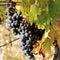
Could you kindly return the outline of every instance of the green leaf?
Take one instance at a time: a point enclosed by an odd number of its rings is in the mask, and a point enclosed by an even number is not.
[[[21,14],[26,15],[27,15],[27,12],[29,12],[28,8],[25,7],[27,6],[23,6],[22,5],[21,10],[23,13]]]
[[[41,16],[39,14],[38,17],[38,23],[42,24],[42,25],[47,22],[48,18],[48,14],[45,13],[45,14]]]
[[[34,13],[33,14],[34,16],[37,12],[36,11],[36,6],[35,5],[31,5],[30,12]]]
[[[37,15],[40,14],[41,11],[40,8],[35,6],[36,5],[31,5],[30,10],[30,12],[32,12],[34,19],[35,22],[37,19]]]
[[[57,10],[58,14],[57,13],[58,17],[57,15],[58,20],[60,17],[60,0],[56,0],[55,2],[57,6],[58,12]]]
[[[37,15],[40,15],[41,11],[41,8],[40,7],[36,7],[36,11]]]
[[[40,14],[41,10],[41,8],[39,7],[34,6],[36,5],[31,5],[30,11],[34,14],[33,15],[37,14],[36,15]]]
[[[55,2],[59,10],[60,10],[60,0],[55,0]]]
[[[45,1],[47,4],[49,0],[45,0]]]
[[[34,21],[34,17],[32,12],[30,12],[28,13],[29,17],[29,21],[31,25]]]
[[[50,15],[46,13],[46,11],[42,14],[44,15],[40,15],[36,16],[38,17],[37,23],[40,24],[40,28],[46,28],[47,24],[48,25],[50,24],[48,23],[50,21],[49,16]],[[49,18],[49,21],[48,20]]]
[[[49,0],[48,8],[50,17],[54,20],[57,18],[57,7],[54,1],[53,0]]]
[[[43,50],[46,52],[50,53],[51,52],[51,48],[50,48],[53,41],[54,40],[48,39],[47,38],[43,45]]]
[[[30,3],[30,0],[23,0],[24,3]]]
[[[35,2],[35,0],[30,0],[30,4],[34,4]]]

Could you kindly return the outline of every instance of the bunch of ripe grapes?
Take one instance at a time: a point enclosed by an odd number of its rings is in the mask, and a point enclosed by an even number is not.
[[[6,11],[6,15],[8,16],[7,21],[8,19],[7,25],[8,23],[8,27],[11,31],[12,29],[13,34],[17,35],[18,33],[20,36],[20,46],[24,55],[25,55],[30,59],[35,60],[33,53],[31,52],[33,48],[33,45],[38,41],[36,40],[41,40],[42,37],[45,31],[45,29],[38,29],[38,28],[35,22],[31,25],[30,26],[29,20],[25,19],[22,15],[22,12],[16,10],[15,5],[16,7],[16,3],[15,2],[11,2],[9,6]]]

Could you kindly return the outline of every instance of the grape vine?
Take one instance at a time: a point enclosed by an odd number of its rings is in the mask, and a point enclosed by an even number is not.
[[[60,20],[60,0],[8,0],[3,2],[3,0],[0,1],[0,2],[0,23],[0,24],[4,24],[5,21],[4,21],[7,17],[7,26],[10,32],[11,29],[11,31],[14,35],[18,35],[21,37],[17,38],[20,40],[20,47],[22,51],[22,53],[28,57],[28,59],[35,60],[35,54],[38,55],[38,53],[42,55],[44,59],[42,60],[46,59],[44,60],[49,60],[49,57],[46,58],[48,59],[44,58],[46,57],[45,54],[45,53],[49,53],[50,55],[51,49],[52,42],[55,47],[55,49],[54,58],[51,60],[58,60],[60,59],[59,55],[60,57],[60,22],[59,24]],[[18,39],[11,41],[0,46],[1,47],[5,46],[10,43],[17,40]],[[2,11],[6,9],[6,15],[4,15],[5,11]],[[57,37],[57,39],[54,39],[54,37]],[[57,22],[57,26],[56,28],[56,24]],[[46,33],[45,35],[44,32]],[[43,33],[44,35],[43,37]],[[2,1],[2,4],[1,2]]]
[[[7,25],[8,23],[8,28],[12,30],[15,35],[19,34],[20,36],[20,46],[22,50],[22,51],[24,54],[24,55],[28,56],[29,59],[35,60],[33,53],[31,52],[33,48],[33,45],[38,41],[36,40],[41,40],[42,37],[45,31],[45,29],[38,29],[38,28],[35,22],[32,23],[32,25],[30,24],[29,19],[25,19],[22,15],[22,12],[21,11],[17,11],[15,8],[16,5],[15,2],[11,2],[11,3],[7,10],[6,11],[6,15],[8,16],[8,20],[7,18],[8,22]]]

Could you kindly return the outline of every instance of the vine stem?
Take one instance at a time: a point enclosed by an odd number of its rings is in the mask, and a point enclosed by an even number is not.
[[[0,1],[0,6],[6,6],[7,4],[7,2],[2,1],[4,2]],[[23,5],[23,2],[16,2],[16,5]],[[10,3],[9,2],[9,4],[10,4]]]
[[[2,45],[0,45],[0,48],[5,46],[13,42],[18,40],[20,38],[17,38],[13,40],[8,42],[9,43],[6,43]]]

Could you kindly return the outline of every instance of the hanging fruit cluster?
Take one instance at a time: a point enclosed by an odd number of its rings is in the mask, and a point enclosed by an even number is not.
[[[7,22],[8,20],[7,25],[10,30],[12,30],[12,31],[15,35],[19,34],[20,36],[20,46],[22,50],[23,53],[27,56],[28,56],[29,59],[35,60],[33,53],[31,52],[33,48],[33,45],[38,41],[36,40],[41,40],[42,37],[45,31],[45,29],[38,29],[38,27],[34,21],[31,26],[31,23],[30,25],[29,19],[27,19],[22,16],[22,12],[21,11],[17,11],[15,7],[16,5],[16,3],[12,1],[6,11],[6,15],[8,16],[7,20]]]

